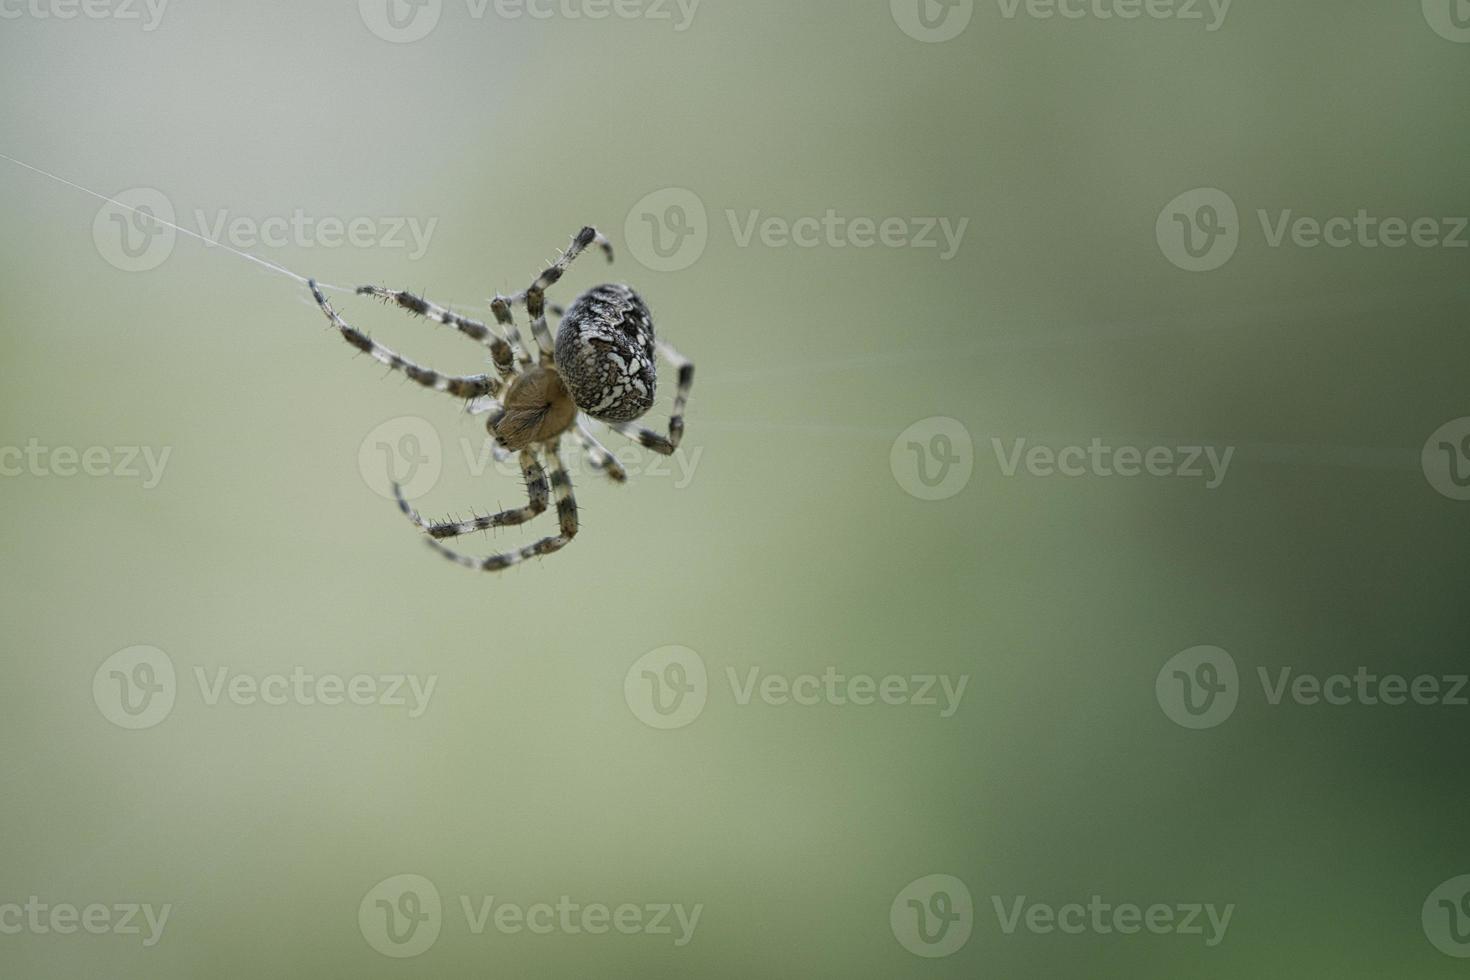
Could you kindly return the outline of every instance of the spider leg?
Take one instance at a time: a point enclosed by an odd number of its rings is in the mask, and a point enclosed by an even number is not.
[[[394,303],[416,315],[422,316],[441,324],[455,327],[461,333],[479,342],[489,348],[498,373],[507,380],[514,378],[513,355],[510,343],[495,334],[483,323],[459,315],[422,297],[404,291],[392,290],[382,287],[366,285],[355,290],[358,295],[370,295],[389,303]]]
[[[497,321],[516,350],[519,362],[523,368],[528,368],[532,365],[532,361],[513,318],[511,311],[511,299],[497,294],[491,301],[491,309]]]
[[[345,340],[354,347],[394,370],[400,371],[419,384],[437,391],[445,392],[467,400],[498,393],[502,386],[501,380],[486,375],[464,376],[447,376],[409,361],[388,348],[381,345],[343,320],[328,301],[315,280],[309,280],[308,284],[317,302],[329,320],[342,334]]]
[[[632,423],[615,423],[610,426],[625,436],[662,455],[672,455],[679,444],[684,430],[684,413],[692,386],[694,373],[694,364],[664,341],[657,341],[658,350],[678,370],[678,383],[669,421],[668,436],[662,435]]]
[[[554,353],[554,344],[547,325],[545,313],[545,290],[560,280],[566,269],[589,245],[596,244],[602,249],[610,263],[613,259],[613,250],[610,242],[593,227],[584,227],[572,240],[571,244],[558,260],[542,272],[525,292],[508,299],[511,304],[524,300],[529,315],[532,319],[532,334],[541,350],[542,360],[551,361]]]
[[[627,479],[626,471],[611,452],[599,442],[588,423],[585,414],[579,413],[576,423],[575,434],[584,451],[593,470],[603,472],[615,483],[624,483]]]
[[[550,484],[559,520],[559,535],[544,538],[518,550],[481,558],[462,555],[447,548],[432,538],[427,540],[428,545],[451,561],[468,568],[486,571],[499,571],[520,563],[529,558],[551,554],[559,550],[571,541],[578,531],[577,509],[570,480],[558,452],[556,442],[545,444],[545,451],[550,460]]]
[[[549,498],[547,476],[532,451],[527,450],[520,453],[521,468],[526,480],[529,502],[525,507],[475,518],[469,521],[431,523],[420,516],[405,499],[398,484],[394,483],[394,493],[401,510],[410,520],[432,539],[450,538],[498,527],[524,524],[546,510]]]

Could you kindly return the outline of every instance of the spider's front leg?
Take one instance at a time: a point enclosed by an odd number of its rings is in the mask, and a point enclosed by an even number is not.
[[[532,319],[532,334],[541,350],[543,360],[550,363],[554,357],[554,343],[547,325],[545,313],[545,290],[560,280],[566,269],[589,245],[596,244],[602,249],[610,264],[614,257],[611,243],[601,233],[589,226],[582,229],[572,240],[571,244],[558,260],[542,272],[525,292],[509,299],[511,303],[524,301],[529,315]]]
[[[643,446],[663,455],[672,455],[680,443],[684,430],[684,414],[692,386],[694,371],[693,363],[664,341],[659,340],[656,344],[659,351],[678,371],[677,388],[670,416],[668,434],[665,436],[630,422],[613,424],[612,428]]]
[[[393,290],[383,287],[364,285],[355,290],[358,295],[369,295],[390,303],[396,304],[416,315],[423,316],[438,323],[454,327],[461,333],[483,344],[490,350],[493,362],[502,378],[509,380],[515,376],[513,353],[510,343],[493,333],[486,324],[456,314],[448,309],[407,291]]]
[[[315,280],[310,280],[308,284],[320,308],[349,344],[392,369],[403,373],[418,384],[468,400],[499,393],[502,387],[501,380],[486,375],[464,376],[449,376],[421,366],[402,357],[390,349],[372,340],[369,336],[347,323],[334,309]]]
[[[486,571],[501,571],[529,558],[547,555],[558,551],[571,541],[578,531],[578,513],[569,476],[558,453],[557,441],[545,444],[545,451],[550,460],[550,486],[559,519],[559,535],[544,538],[519,550],[478,558],[457,553],[430,538],[427,543],[446,558],[464,567]]]

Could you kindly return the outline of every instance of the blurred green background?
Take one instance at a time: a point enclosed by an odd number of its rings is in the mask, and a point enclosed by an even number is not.
[[[387,468],[426,467],[416,505],[433,517],[519,505],[519,477],[476,463],[484,427],[455,404],[351,355],[297,283],[0,160],[0,448],[48,447],[45,465],[1,454],[0,609],[5,625],[0,814],[0,974],[9,977],[1455,977],[1466,967],[1432,942],[1436,887],[1468,871],[1464,758],[1470,706],[1269,703],[1256,672],[1445,674],[1466,670],[1469,506],[1419,454],[1436,429],[1467,433],[1466,247],[1272,246],[1258,215],[1433,217],[1446,236],[1470,209],[1466,4],[1368,1],[1149,7],[1177,16],[1041,17],[1050,7],[831,0],[500,4],[211,2],[87,7],[30,0],[0,5],[0,151],[108,196],[148,188],[187,229],[224,227],[247,252],[333,284],[408,287],[482,316],[489,294],[520,289],[582,224],[597,224],[620,249],[615,267],[582,257],[552,299],[612,277],[644,292],[666,337],[698,363],[681,471],[635,454],[628,487],[576,469],[583,532],[564,553],[494,576],[439,561],[381,493]],[[1004,474],[993,441],[1235,447],[1226,479]],[[1226,936],[1004,931],[993,904],[1089,902],[1235,905]],[[752,667],[762,675],[963,676],[959,706],[740,703]],[[471,928],[486,896],[498,903],[703,906],[692,937]],[[299,672],[316,677],[435,677],[428,706],[247,703],[209,685]],[[1171,656],[1202,644],[1224,648],[1239,667],[1238,708],[1215,728],[1176,725],[1154,687]],[[829,213],[920,232],[925,217],[967,224],[959,248],[795,246],[744,228]],[[1219,188],[1238,209],[1236,252],[1217,269],[1191,273],[1171,262],[1169,202],[1193,188]],[[336,297],[344,314],[393,348],[448,371],[484,371],[483,352],[451,332],[354,297]],[[902,938],[910,883],[938,873],[963,881],[975,908],[969,940],[952,951]],[[32,895],[45,904],[172,906],[162,937],[14,928]],[[120,726],[115,654],[142,645],[162,651],[175,674],[147,727]],[[382,936],[403,873],[431,881],[443,906],[413,948]],[[666,731],[638,696],[680,645],[695,718]],[[169,454],[159,480],[120,475],[127,446]],[[467,540],[477,554],[522,545],[552,521]],[[248,239],[299,214],[314,224],[274,245]],[[432,231],[421,256],[392,230],[398,218]],[[918,464],[962,484],[928,500]],[[61,446],[114,475],[71,475]],[[937,416],[972,440],[933,441]],[[363,232],[336,242],[321,219]]]

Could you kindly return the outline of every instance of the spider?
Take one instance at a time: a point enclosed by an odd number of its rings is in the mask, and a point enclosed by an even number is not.
[[[319,307],[349,344],[423,386],[467,400],[474,414],[488,413],[487,428],[497,457],[517,453],[529,497],[526,506],[464,521],[428,522],[411,507],[396,481],[393,488],[399,508],[427,537],[428,544],[451,561],[474,570],[497,571],[564,548],[578,532],[577,508],[571,482],[558,450],[563,436],[573,432],[593,467],[621,484],[627,473],[595,436],[587,420],[594,418],[656,453],[672,455],[684,434],[683,415],[693,381],[694,364],[656,336],[650,312],[642,298],[628,285],[603,284],[586,291],[565,309],[545,302],[545,292],[589,245],[597,244],[612,262],[612,244],[591,226],[574,235],[570,247],[521,294],[494,297],[490,308],[504,335],[409,292],[365,285],[355,290],[457,330],[488,348],[495,375],[447,376],[409,361],[348,324],[333,308],[314,278],[308,284]],[[554,496],[560,531],[519,549],[482,558],[459,554],[439,542],[482,530],[525,524],[545,511]],[[678,372],[677,387],[666,436],[634,424],[654,403],[656,387],[655,350],[662,354]],[[533,361],[510,312],[517,303],[525,306],[539,354]],[[548,309],[561,319],[554,343],[545,317]]]

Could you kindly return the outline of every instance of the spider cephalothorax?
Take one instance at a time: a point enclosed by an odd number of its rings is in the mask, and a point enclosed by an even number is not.
[[[498,450],[518,453],[529,497],[527,506],[461,522],[428,522],[412,509],[395,483],[399,507],[429,538],[429,543],[449,559],[473,569],[496,570],[563,548],[578,531],[577,509],[570,481],[558,452],[562,435],[574,430],[593,468],[622,483],[627,475],[612,454],[597,440],[586,420],[597,419],[659,454],[670,455],[676,450],[683,432],[683,414],[693,379],[693,364],[656,337],[647,304],[627,285],[601,285],[582,294],[565,312],[550,306],[562,319],[554,344],[547,324],[545,292],[586,247],[596,242],[612,260],[612,246],[590,226],[576,235],[567,251],[519,295],[494,297],[490,306],[503,335],[411,293],[366,285],[357,290],[459,330],[488,347],[497,375],[447,376],[410,362],[351,326],[334,310],[315,281],[309,282],[313,295],[328,318],[350,344],[420,384],[470,401],[474,411],[488,413],[487,428]],[[437,541],[491,528],[523,524],[545,511],[554,495],[561,533],[514,551],[482,558],[463,556],[446,548]],[[666,436],[632,424],[652,407],[656,392],[655,352],[663,354],[678,370],[678,383]],[[510,312],[518,303],[525,304],[540,357],[533,361]],[[543,454],[550,462],[550,480],[540,460]]]

